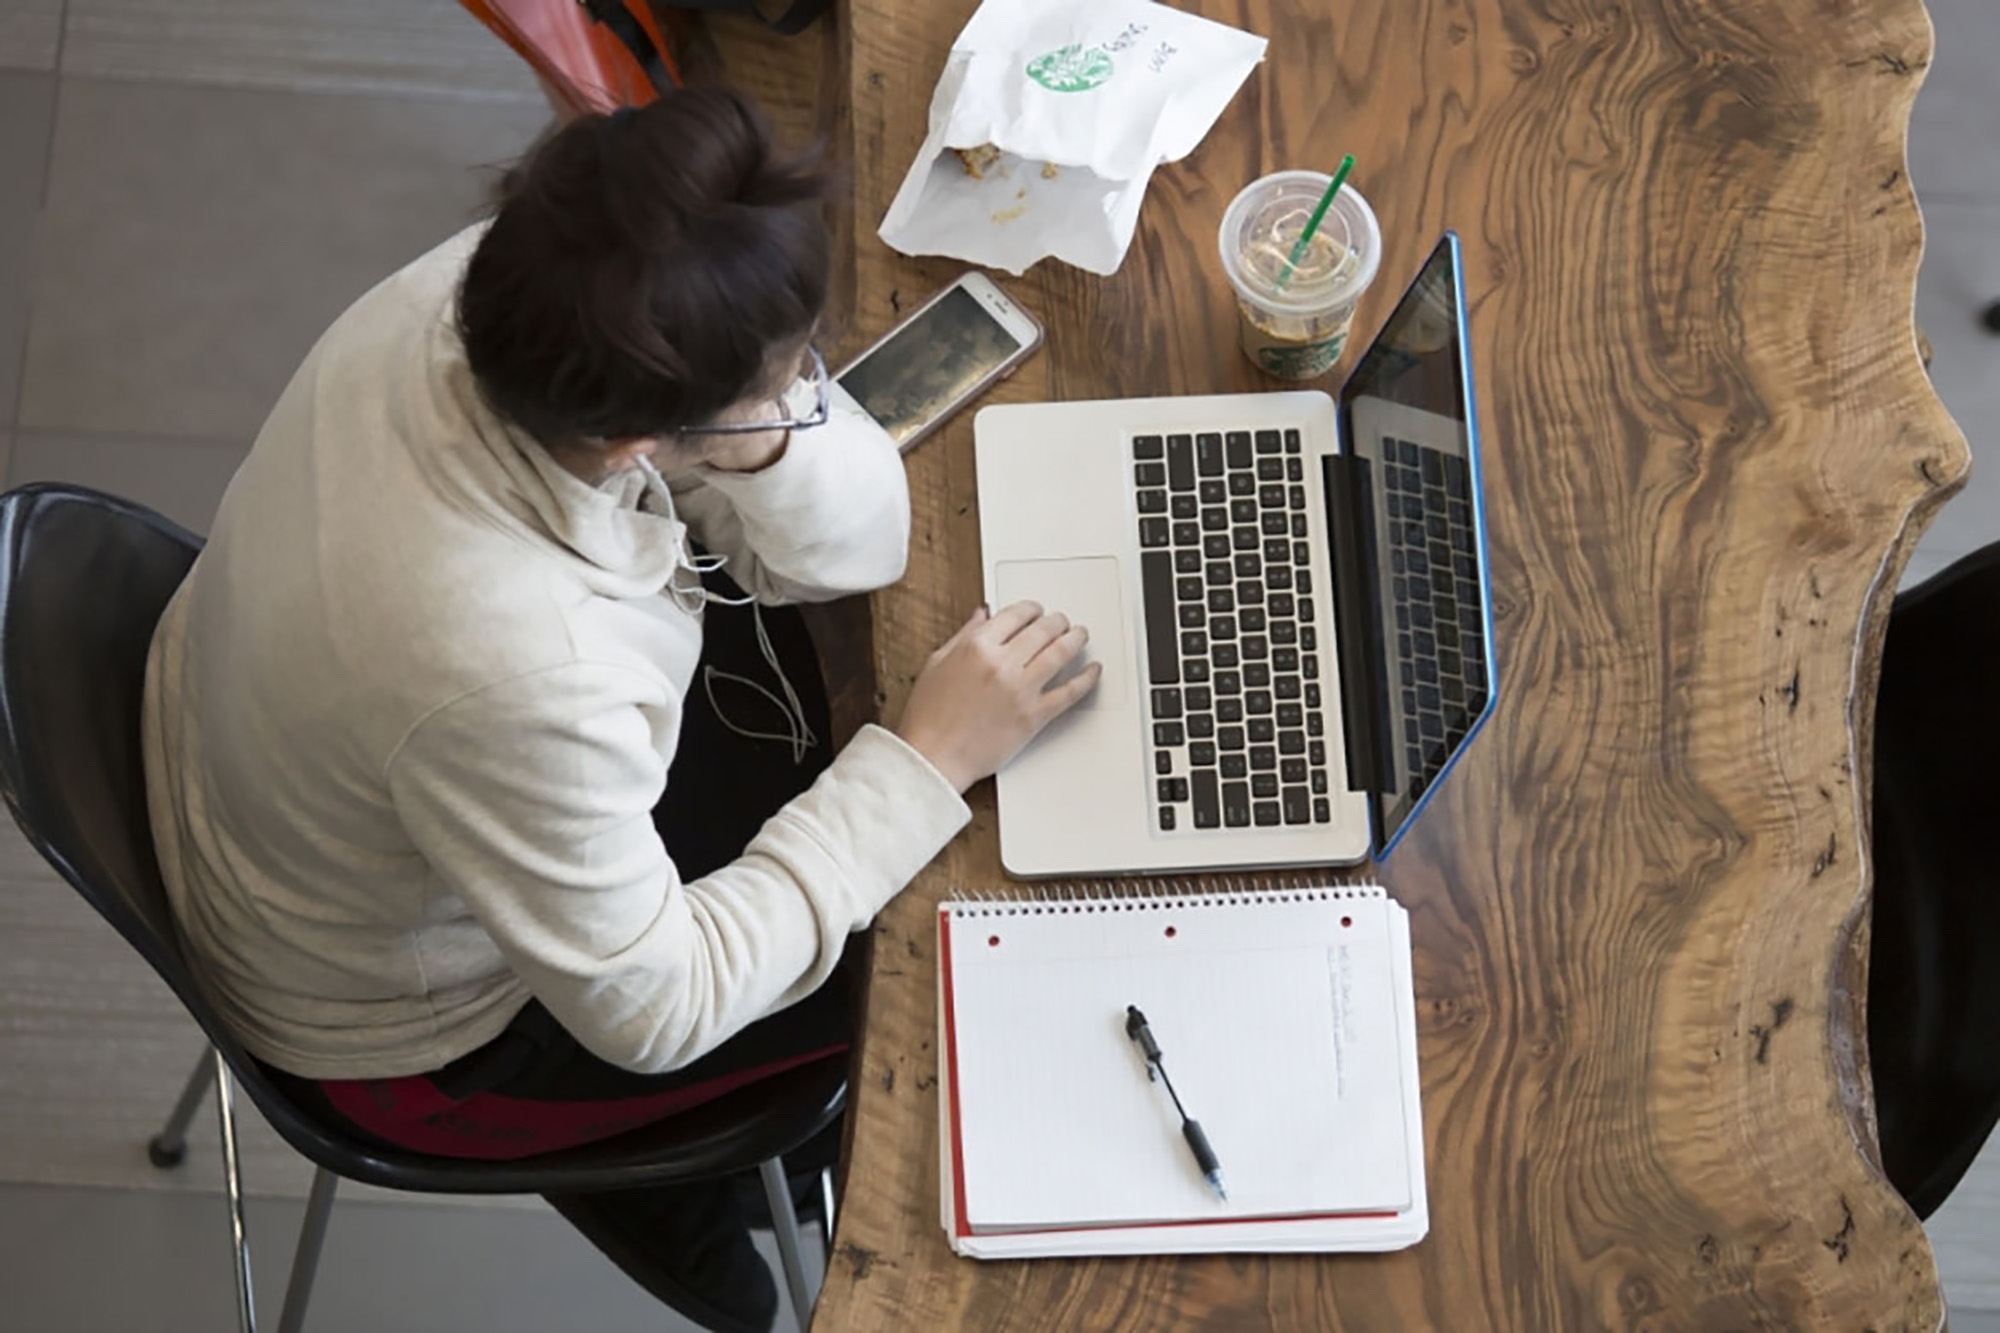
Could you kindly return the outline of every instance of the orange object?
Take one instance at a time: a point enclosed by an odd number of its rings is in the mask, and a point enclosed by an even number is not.
[[[658,98],[660,78],[669,86],[679,85],[680,76],[647,0],[612,0],[589,7],[577,0],[460,0],[460,5],[486,25],[534,68],[554,97],[574,112],[606,113],[621,107],[644,105]],[[624,25],[627,34],[643,32],[657,54],[660,68],[650,75],[613,23]],[[612,12],[612,22],[599,22],[591,9]]]

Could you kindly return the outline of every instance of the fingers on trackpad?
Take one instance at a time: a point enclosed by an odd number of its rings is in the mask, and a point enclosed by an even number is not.
[[[1104,675],[1080,708],[1129,707],[1131,684],[1119,561],[1114,556],[997,562],[994,569],[994,609],[1022,600],[1036,601],[1047,611],[1060,612],[1089,631],[1090,639],[1076,660],[1056,679],[1059,684],[1093,660],[1102,664]]]

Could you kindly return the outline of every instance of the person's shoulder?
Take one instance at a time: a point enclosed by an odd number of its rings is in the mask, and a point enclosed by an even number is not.
[[[356,306],[377,296],[394,297],[412,305],[434,307],[454,296],[463,277],[465,269],[490,223],[482,221],[463,228],[381,280]]]
[[[485,693],[496,699],[520,699],[530,706],[538,696],[560,711],[582,696],[629,695],[640,701],[657,701],[671,689],[666,672],[632,641],[633,626],[604,622],[642,615],[635,609],[606,603],[535,552],[518,549],[515,560],[502,559],[512,544],[503,533],[476,539],[449,554],[414,571],[404,594],[421,611],[411,618],[413,630],[421,632],[437,679],[437,693],[448,698]]]
[[[488,224],[481,221],[462,229],[385,277],[350,304],[321,337],[318,348],[321,352],[367,352],[389,342],[401,342],[393,336],[399,327],[425,330],[452,325],[456,296],[466,266]]]

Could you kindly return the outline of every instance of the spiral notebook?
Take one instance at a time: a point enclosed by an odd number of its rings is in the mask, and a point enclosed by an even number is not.
[[[1192,1252],[1392,1250],[1420,1241],[1428,1227],[1408,915],[1374,886],[1179,892],[1171,886],[1130,885],[941,905],[939,916],[940,1132],[943,1224],[957,1252],[979,1258]],[[1128,1004],[1144,1011],[1185,1112],[1200,1121],[1222,1164],[1229,1198],[1217,1199],[1194,1163],[1172,1100],[1124,1029]]]

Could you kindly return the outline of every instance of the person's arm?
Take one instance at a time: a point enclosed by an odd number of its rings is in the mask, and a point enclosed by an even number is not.
[[[825,426],[791,433],[768,464],[743,472],[700,464],[669,478],[677,509],[696,539],[711,551],[728,556],[727,574],[764,602],[818,601],[886,586],[901,578],[909,550],[910,512],[906,476],[893,441],[871,419],[837,411]]]
[[[409,836],[444,885],[462,898],[528,988],[587,1049],[613,1063],[642,1073],[669,1070],[694,1060],[763,1015],[809,994],[832,971],[848,933],[865,925],[970,818],[953,785],[909,745],[881,728],[866,727],[810,789],[774,814],[738,861],[698,880],[682,883],[650,819],[667,777],[653,738],[678,706],[649,679],[623,668],[575,664],[489,687],[430,716],[403,743],[388,769],[391,796]]]

